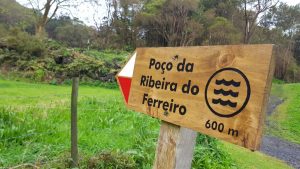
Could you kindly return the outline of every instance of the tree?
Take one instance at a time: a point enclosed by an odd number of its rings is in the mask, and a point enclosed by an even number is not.
[[[233,26],[234,25],[225,18],[221,17],[216,17],[213,22],[213,24],[208,27],[209,37],[208,36],[209,45],[226,45],[236,43],[238,43],[240,39],[240,34],[237,29]]]
[[[242,6],[241,10],[242,9],[244,17],[244,38],[243,42],[247,45],[250,41],[254,33],[258,23],[257,20],[260,14],[266,12],[277,4],[279,2],[273,2],[273,0],[243,0]]]
[[[294,52],[294,56],[296,60],[300,63],[299,48],[300,26],[300,4],[294,6],[290,6],[285,3],[281,3],[277,6],[275,6],[265,15],[264,15],[262,20],[261,25],[269,29],[273,29],[272,30],[268,32],[274,32],[275,29],[276,31],[280,33],[281,37],[276,40],[271,41],[271,43],[276,43],[286,47],[288,50],[292,50]],[[271,36],[274,37],[274,35]]]
[[[49,38],[55,39],[57,34],[56,30],[58,27],[62,27],[66,25],[73,25],[73,21],[71,17],[69,16],[62,15],[60,16],[55,18],[51,20],[47,23],[46,28],[45,28]]]
[[[280,28],[283,32],[285,34],[289,36],[287,37],[291,37],[293,36],[298,32],[300,31],[300,26],[299,28],[300,20],[300,4],[294,6],[290,6],[285,3],[281,3],[277,6],[274,6],[264,17],[263,15],[262,25],[269,28],[273,27]]]
[[[267,14],[263,16],[260,25],[263,32],[257,34],[255,39],[260,39],[258,38],[264,37],[260,43],[272,43],[277,44],[275,77],[280,79],[284,79],[289,81],[293,81],[297,80],[298,70],[296,60],[300,60],[298,56],[297,51],[299,49],[299,45],[297,36],[299,36],[300,30],[300,5],[290,6],[284,3],[280,3],[278,6],[274,6],[269,10]]]
[[[203,31],[203,25],[198,22],[193,16],[196,12],[199,2],[194,0],[168,0],[164,1],[160,0],[155,0],[153,1],[149,1],[145,6],[145,10],[141,18],[141,24],[144,30],[146,36],[151,37],[153,33],[157,34],[158,38],[160,41],[160,45],[167,46],[186,46],[193,45],[196,39],[202,35]]]
[[[73,47],[77,47],[82,48],[87,47],[90,36],[89,35],[89,28],[81,24],[67,24],[58,27],[55,29],[56,39],[60,41],[64,42],[69,46]]]
[[[129,49],[135,48],[138,33],[138,29],[135,22],[136,15],[138,14],[141,9],[144,2],[140,0],[106,0],[105,2],[108,10],[107,15],[103,18],[99,17],[98,15],[94,15],[94,20],[95,26],[97,30],[97,34],[98,38],[94,40],[101,44],[101,47]]]
[[[300,31],[299,34],[295,36],[295,40],[294,51],[294,56],[298,63],[299,65],[300,63]]]
[[[33,10],[36,21],[35,22],[35,32],[36,36],[40,37],[44,37],[46,33],[45,34],[45,29],[46,25],[50,20],[54,18],[60,9],[68,10],[69,12],[71,7],[76,7],[81,4],[87,2],[93,3],[94,4],[98,4],[96,0],[27,0]]]

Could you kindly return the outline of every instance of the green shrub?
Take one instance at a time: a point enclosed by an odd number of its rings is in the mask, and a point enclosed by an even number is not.
[[[7,35],[8,33],[7,28],[6,27],[8,26],[1,24],[0,25],[0,38],[1,38]]]
[[[57,85],[58,83],[56,79],[52,79],[54,80],[51,80],[49,84],[53,85]]]
[[[32,36],[25,32],[23,32],[16,28],[15,28],[11,30],[10,31],[9,36],[6,37],[5,40],[4,40],[8,48],[11,49],[16,50],[19,54],[27,56],[28,54],[31,56],[39,57],[42,56],[46,49],[44,44],[43,41],[34,36]]]
[[[93,79],[97,79],[97,77],[104,76],[108,73],[109,73],[109,68],[104,66],[103,62],[100,61],[96,59],[82,55],[76,55],[74,60],[71,64],[67,65],[66,69],[65,69],[68,74],[68,77],[81,76],[81,77],[86,76],[87,76]]]
[[[291,83],[299,82],[300,80],[300,65],[298,65],[294,59],[293,59],[288,68],[287,67],[287,71],[285,77],[284,81],[285,79],[288,82],[293,82]]]
[[[67,50],[64,50],[63,55],[65,57],[70,57],[71,56],[71,52]]]
[[[42,81],[45,76],[45,71],[41,69],[39,69],[35,71],[34,74],[34,80],[38,81]]]
[[[230,157],[230,155],[222,150],[219,144],[216,139],[213,138],[205,135],[199,134],[197,138],[196,146],[194,151],[194,155],[192,167],[195,169],[202,168],[214,168],[223,169],[232,168],[234,165],[233,161]]]
[[[10,70],[7,71],[14,71],[24,78],[37,81],[46,81],[53,84],[59,84],[64,83],[65,80],[76,76],[80,76],[82,82],[86,82],[86,84],[91,85],[102,86],[108,88],[116,88],[116,85],[114,76],[122,66],[129,53],[124,51],[118,51],[108,50],[102,51],[92,50],[86,51],[82,54],[80,49],[76,49],[76,50],[68,48],[53,40],[41,40],[36,37],[31,35],[16,28],[10,30],[6,36],[0,39],[0,45],[2,46],[0,49],[0,67],[3,62]]]
[[[285,82],[285,81],[275,78],[273,78],[272,83],[277,84],[284,84]]]
[[[112,63],[113,62],[120,63],[120,64],[124,62],[126,58],[129,54],[128,52],[122,51],[106,50],[105,51],[89,50],[84,52],[85,55],[93,57],[98,59],[104,62]]]
[[[64,45],[54,40],[50,39],[49,39],[46,44],[47,45],[49,50],[58,50]]]

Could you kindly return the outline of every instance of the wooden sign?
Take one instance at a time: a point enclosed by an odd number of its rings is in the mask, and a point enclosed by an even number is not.
[[[135,53],[126,65],[117,76],[118,82],[123,93],[126,104],[130,109],[147,114],[153,117],[181,126],[193,129],[200,132],[256,151],[260,145],[265,111],[271,84],[274,68],[272,53],[273,53],[273,45],[232,45],[230,46],[177,47],[171,48],[142,48],[136,49]]]

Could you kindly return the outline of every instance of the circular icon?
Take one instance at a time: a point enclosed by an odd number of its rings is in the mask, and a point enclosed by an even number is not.
[[[251,90],[249,81],[244,73],[238,69],[234,68],[224,68],[215,72],[209,79],[206,85],[205,92],[205,97],[206,103],[208,107],[212,112],[218,116],[223,117],[228,117],[226,118],[232,117],[240,113],[246,106],[250,98]]]

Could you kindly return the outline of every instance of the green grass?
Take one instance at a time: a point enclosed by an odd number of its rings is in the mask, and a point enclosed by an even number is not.
[[[299,126],[300,118],[300,85],[299,83],[297,84],[273,84],[272,90],[272,94],[276,96],[284,99],[283,103],[277,107],[276,112],[272,114],[269,118],[270,124],[270,126],[267,131],[268,134],[274,135],[293,142],[300,144],[300,124]]]
[[[36,84],[4,80],[0,80],[0,166],[5,168],[21,164],[28,163],[45,168],[67,168],[69,163],[70,139],[70,100],[71,86],[59,86],[43,84]],[[80,86],[79,91],[78,120],[79,151],[81,168],[151,168],[153,162],[159,127],[159,121],[148,116],[128,110],[124,105],[120,92],[116,89],[107,89],[98,87],[84,86]],[[267,157],[261,154],[244,151],[233,145],[228,148],[218,141],[209,137],[200,134],[197,139],[197,143],[193,163],[193,169],[206,168],[261,168],[258,166],[266,166],[267,169],[273,163],[282,168],[290,168],[281,162],[272,158]],[[256,159],[262,159],[254,163],[249,157]]]
[[[223,150],[228,152],[232,158],[236,162],[236,166],[237,168],[248,169],[288,169],[288,168],[292,169],[292,167],[291,167],[279,160],[275,158],[268,156],[265,155],[259,152],[251,152],[250,150],[240,147],[234,145],[229,143],[224,142],[222,146]]]
[[[55,160],[58,157],[68,153],[70,145],[69,141],[70,135],[70,109],[69,111],[71,87],[67,86],[58,86],[6,81],[0,80],[0,136],[1,140],[0,145],[0,166],[4,167],[26,162],[47,161]],[[143,156],[145,162],[153,158],[153,151],[155,151],[155,140],[152,138],[157,138],[158,130],[158,121],[147,116],[132,112],[128,110],[123,106],[121,97],[118,90],[113,90],[95,87],[81,86],[79,90],[78,120],[79,136],[79,150],[81,155],[87,157],[98,154],[104,151],[117,151],[122,150],[124,153],[133,154],[137,152],[141,153],[150,154],[149,157]],[[144,148],[139,151],[140,147]],[[136,159],[139,156],[135,155]]]
[[[85,55],[93,57],[100,60],[105,61],[109,63],[112,63],[117,61],[121,62],[125,60],[123,59],[126,58],[131,54],[129,52],[123,51],[119,51],[111,50],[113,51],[107,50],[101,51],[93,50],[89,50],[84,52]]]

